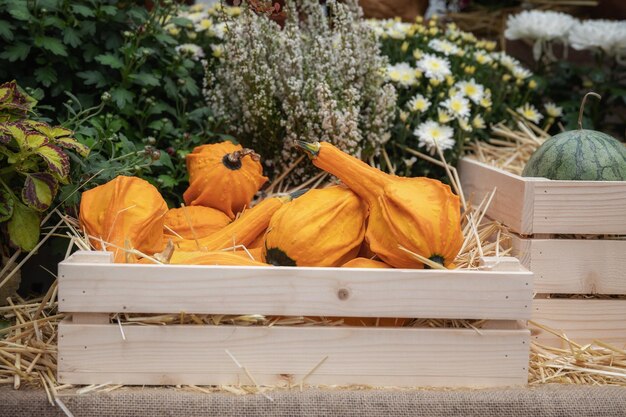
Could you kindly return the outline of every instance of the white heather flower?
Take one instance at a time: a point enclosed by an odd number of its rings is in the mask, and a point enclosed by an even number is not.
[[[417,126],[413,133],[418,139],[418,145],[421,147],[425,147],[428,151],[432,152],[436,150],[436,144],[442,151],[453,148],[456,143],[452,136],[454,132],[452,128],[448,126],[442,125],[432,120],[428,120]]]
[[[610,55],[623,55],[626,51],[626,21],[591,20],[587,20],[578,25],[574,26],[569,34],[569,41],[573,48],[579,50],[589,50],[600,49]]]
[[[469,81],[462,81],[457,83],[456,86],[460,92],[462,94],[467,97],[473,102],[477,104],[481,101],[484,96],[484,86],[475,82],[473,78]]]
[[[410,86],[416,84],[416,76],[415,69],[411,67],[408,63],[400,63],[398,64],[392,65],[387,68],[387,75],[390,80],[398,83],[404,86]]]
[[[440,103],[441,107],[445,108],[448,113],[457,119],[461,119],[469,117],[470,113],[470,105],[469,101],[461,94],[457,94]]]
[[[477,129],[484,129],[486,126],[485,122],[481,115],[479,114],[477,114],[472,121],[472,126]]]
[[[529,40],[541,40],[548,41],[565,38],[574,24],[578,21],[570,15],[560,12],[548,11],[530,10],[514,15],[510,15],[507,20],[507,26],[505,32],[505,38],[512,40],[526,39]]]
[[[539,112],[532,104],[527,103],[522,106],[516,108],[516,111],[526,119],[536,124],[538,124],[543,117]]]
[[[411,112],[419,112],[424,113],[431,106],[431,102],[421,94],[416,94],[407,104],[407,106]]]
[[[434,50],[442,53],[447,56],[451,55],[455,55],[459,53],[460,49],[454,44],[446,40],[436,39],[436,38],[431,40],[428,44],[429,47]]]
[[[543,105],[548,115],[549,116],[553,118],[561,117],[563,113],[563,111],[562,107],[556,106],[556,104],[552,102],[549,102]]]
[[[443,81],[447,75],[451,75],[450,64],[448,60],[444,58],[440,58],[434,55],[430,54],[424,54],[422,58],[417,62],[417,67],[424,73],[426,77],[430,79],[434,79],[439,81]]]
[[[186,55],[190,56],[193,60],[199,60],[205,57],[204,52],[200,46],[193,44],[186,43],[184,44],[178,45],[175,49],[178,53],[182,55]]]
[[[532,76],[533,74],[532,72],[521,66],[515,66],[511,71],[514,77],[519,80],[523,80]]]

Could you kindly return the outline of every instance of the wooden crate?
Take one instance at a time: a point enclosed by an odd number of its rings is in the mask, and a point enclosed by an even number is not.
[[[522,264],[534,273],[534,287],[537,294],[533,303],[533,320],[564,332],[571,339],[585,344],[597,339],[626,346],[626,299],[582,299],[548,298],[547,294],[626,295],[626,240],[608,239],[572,239],[558,238],[554,235],[581,235],[626,234],[626,182],[556,181],[539,178],[525,178],[467,158],[460,160],[459,168],[462,185],[467,197],[477,204],[497,186],[497,191],[487,212],[488,216],[503,223],[516,233],[512,239],[513,255],[519,258]],[[533,338],[544,343],[563,344],[561,339],[547,332],[533,329]]]
[[[515,258],[485,258],[482,270],[469,271],[264,267],[240,267],[114,264],[107,252],[78,252],[59,265],[59,310],[72,315],[59,325],[58,379],[61,383],[82,384],[118,383],[123,384],[250,384],[248,377],[229,355],[227,350],[248,370],[259,384],[276,384],[287,379],[297,383],[325,358],[322,364],[305,379],[309,384],[364,384],[378,386],[500,386],[526,383],[530,334],[522,322],[530,317],[532,294],[532,273],[523,268]],[[185,325],[123,325],[109,323],[110,313],[140,313],[255,314],[292,316],[405,317],[474,319],[490,319],[487,325],[479,330],[460,328],[292,327]]]

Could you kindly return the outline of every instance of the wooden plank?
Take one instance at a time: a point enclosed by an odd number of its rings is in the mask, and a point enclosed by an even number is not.
[[[626,181],[556,181],[545,180],[535,182],[533,233],[592,234],[626,234]]]
[[[529,239],[516,236],[512,236],[512,244],[515,254],[523,265],[534,273],[534,288],[537,293],[584,294],[626,294],[626,240],[561,239]]]
[[[483,330],[479,333],[471,329],[364,328],[352,327],[262,327],[172,325],[164,326],[124,326],[126,341],[122,339],[117,325],[81,325],[65,322],[59,326],[59,379],[61,383],[82,384],[99,384],[103,383],[152,385],[191,384],[201,385],[242,384],[252,385],[246,375],[227,354],[226,349],[246,368],[259,384],[274,385],[289,379],[296,384],[323,359],[328,358],[305,381],[310,384],[363,384],[377,386],[488,386],[521,385],[526,383],[529,348],[529,330]]]
[[[517,233],[524,234],[532,234],[533,203],[532,198],[532,181],[526,181],[522,177],[468,158],[461,158],[458,164],[459,175],[466,198],[474,204],[478,204],[497,187],[496,193],[486,213],[492,218],[505,224]]]
[[[60,263],[59,268],[59,311],[107,313],[123,312],[154,313],[245,314],[380,317],[408,317],[474,319],[526,319],[530,317],[532,294],[532,273],[525,271],[492,271],[369,269],[282,267],[247,267],[117,264],[106,265],[94,264]]]
[[[517,233],[528,235],[541,233],[574,234],[626,234],[626,181],[556,181],[539,178],[525,178],[468,158],[462,158],[459,162],[460,177],[465,194],[476,205],[496,186],[498,190],[487,212],[490,217],[504,223]]]
[[[107,324],[110,322],[109,318],[110,314],[106,313],[72,313],[71,317],[73,323],[80,324]]]
[[[622,299],[535,299],[533,303],[533,320],[558,331],[564,332],[569,338],[577,343],[583,344],[590,343],[595,339],[614,344],[619,347],[626,348],[626,300]],[[532,338],[542,343],[558,346],[567,346],[561,339],[540,329],[532,328]]]

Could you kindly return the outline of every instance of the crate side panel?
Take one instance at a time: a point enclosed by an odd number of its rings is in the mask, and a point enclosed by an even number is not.
[[[532,273],[503,271],[447,271],[317,268],[240,267],[131,265],[61,264],[59,271],[59,294],[60,310],[68,312],[208,313],[219,314],[313,315],[334,316],[453,318],[499,319],[522,319],[530,317],[532,294]]]
[[[126,340],[122,340],[119,328],[115,325],[78,325],[66,322],[60,327],[59,348],[59,379],[62,383],[85,384],[109,383],[154,385],[187,384],[209,385],[251,383],[245,374],[229,356],[228,351],[261,384],[278,384],[287,380],[297,383],[319,363],[324,361],[305,381],[311,384],[362,384],[380,386],[486,386],[526,384],[530,332],[526,330],[483,330],[479,333],[470,329],[438,329],[331,327],[258,327],[173,325],[167,326],[124,326]]]
[[[595,339],[614,344],[622,349],[626,347],[626,300],[622,299],[535,299],[533,303],[533,321],[537,322],[555,330],[566,334],[568,338],[577,343],[585,344],[591,342]],[[556,346],[568,347],[561,338],[538,328],[532,328],[532,339]]]
[[[533,233],[588,234],[626,234],[626,182],[622,181],[609,182],[605,181],[536,181],[534,189],[534,208]]]
[[[561,239],[529,239],[513,236],[514,255],[519,257],[522,263],[534,273],[534,288],[537,293],[579,294],[626,294],[626,240]]]
[[[468,158],[462,158],[459,162],[458,166],[460,178],[465,196],[477,205],[490,193],[497,187],[496,193],[487,211],[488,216],[505,224],[517,233],[524,234],[533,234],[532,220],[533,216],[532,197],[532,189],[529,185],[531,182],[513,174]]]

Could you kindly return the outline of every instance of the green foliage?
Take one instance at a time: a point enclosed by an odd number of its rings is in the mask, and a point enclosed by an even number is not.
[[[88,156],[89,148],[71,137],[73,132],[60,126],[52,127],[45,123],[27,118],[37,102],[19,89],[16,82],[13,81],[0,85],[0,167],[0,219],[0,227],[5,226],[9,242],[14,246],[25,251],[31,251],[39,241],[41,214],[48,210],[52,204],[60,185],[68,183],[70,171],[70,150],[74,153],[76,158]]]
[[[106,168],[104,161],[134,152],[143,152],[144,144],[160,150],[160,157],[147,168],[144,157],[137,162],[138,169],[126,173],[141,174],[156,185],[172,205],[178,202],[186,184],[184,156],[188,148],[209,141],[212,137],[208,128],[208,116],[200,92],[203,76],[203,67],[200,61],[177,51],[179,39],[172,35],[179,24],[189,24],[183,19],[168,19],[178,13],[179,5],[175,2],[163,0],[148,11],[141,2],[105,0],[66,0],[24,1],[0,0],[0,38],[10,46],[0,52],[0,80],[16,78],[19,84],[34,91],[40,91],[41,115],[50,119],[59,120],[77,130],[76,138],[86,145],[97,147],[90,161],[84,164],[85,174],[72,173],[78,177],[90,177],[98,165]],[[68,106],[78,112],[99,106],[102,93],[108,93],[101,112],[92,119],[83,120],[89,112],[74,120],[64,120]],[[71,92],[75,98],[69,104],[66,92]],[[103,181],[104,177],[96,176],[93,184]],[[86,126],[77,126],[80,119]],[[128,161],[124,158],[125,170]]]

